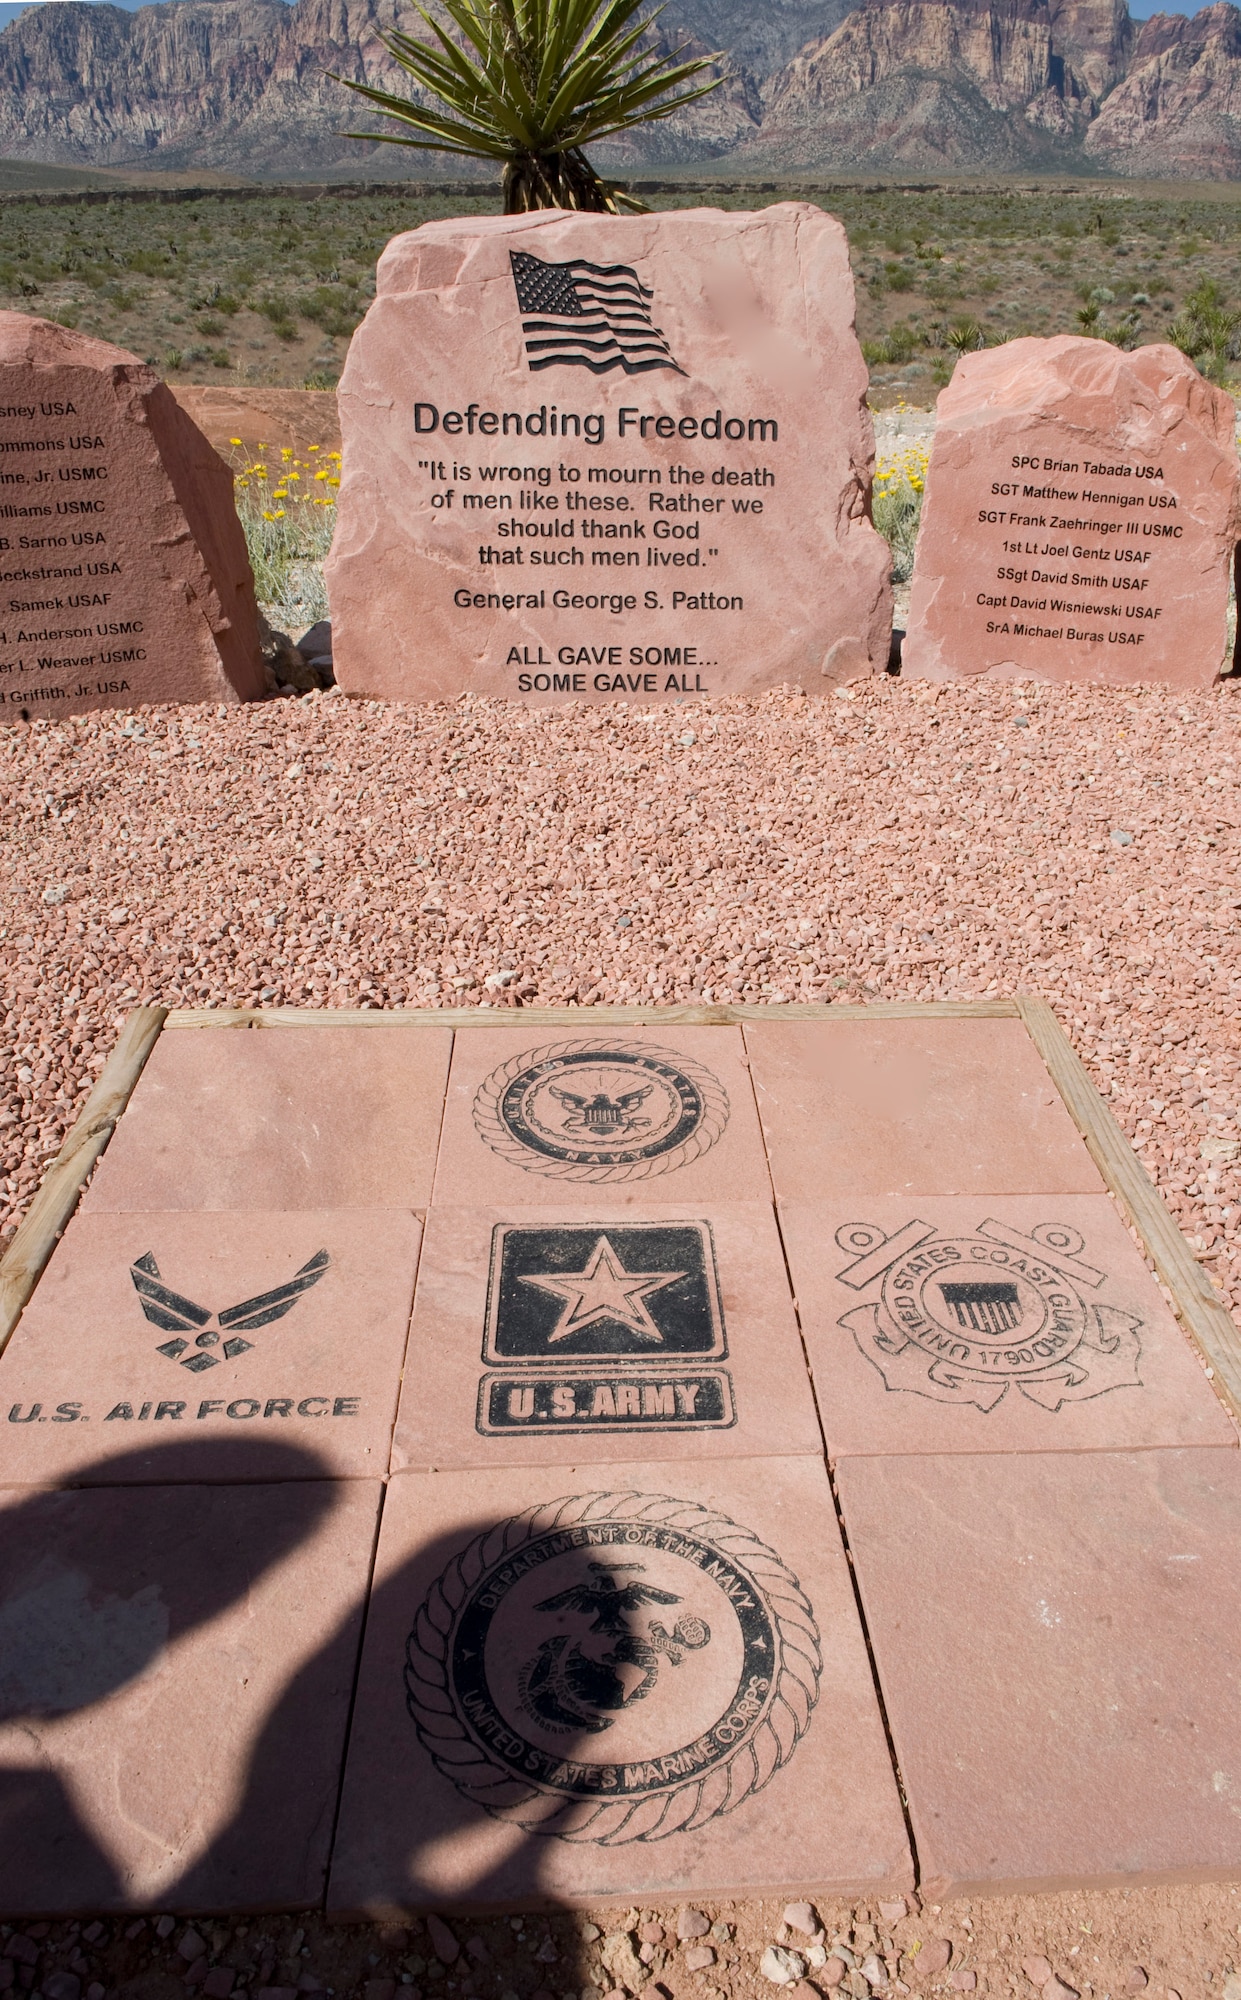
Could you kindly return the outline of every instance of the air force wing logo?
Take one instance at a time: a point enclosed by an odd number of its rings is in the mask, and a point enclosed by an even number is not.
[[[836,1242],[849,1261],[835,1275],[848,1289],[873,1296],[838,1319],[889,1389],[992,1411],[1012,1392],[1052,1412],[1122,1387],[1141,1387],[1139,1317],[1097,1301],[1107,1275],[1082,1260],[1083,1237],[1068,1226],[1040,1225],[1028,1236],[994,1219],[984,1219],[972,1235],[941,1237],[934,1226],[915,1219],[889,1236],[869,1224],[849,1224],[836,1231]]]
[[[234,1360],[255,1344],[243,1336],[285,1316],[305,1291],[316,1283],[331,1262],[327,1250],[320,1250],[283,1285],[216,1312],[177,1293],[163,1282],[153,1252],[146,1253],[131,1266],[131,1276],[146,1320],[175,1337],[159,1344],[155,1350],[192,1372],[202,1372],[217,1365],[223,1359]]]

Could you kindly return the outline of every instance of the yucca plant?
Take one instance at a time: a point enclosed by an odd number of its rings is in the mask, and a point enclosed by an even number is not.
[[[438,0],[459,41],[421,4],[416,9],[434,39],[429,43],[395,29],[380,36],[392,57],[437,104],[430,106],[345,78],[335,78],[420,136],[385,132],[349,133],[356,137],[502,163],[505,213],[554,207],[599,212],[641,211],[643,204],[599,177],[582,150],[588,144],[674,113],[717,88],[723,77],[695,83],[717,58],[654,49],[645,39],[652,17],[642,13],[643,0]]]
[[[1228,363],[1237,358],[1238,332],[1241,327],[1241,314],[1224,309],[1218,286],[1210,279],[1202,281],[1186,299],[1185,310],[1167,328],[1167,340],[1196,362],[1202,374],[1211,380],[1222,381],[1228,372]]]

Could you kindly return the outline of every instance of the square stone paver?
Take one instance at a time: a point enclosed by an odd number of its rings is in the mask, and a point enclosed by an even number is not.
[[[740,1029],[623,1025],[591,1029],[585,1011],[581,1028],[473,1028],[456,1036],[434,1194],[435,1205],[499,1204],[593,1206],[601,1196],[627,1204],[770,1200],[771,1187]]]
[[[677,1467],[652,1462],[600,1467],[399,1474],[388,1487],[327,1906],[333,1916],[453,1907],[503,1907],[541,1898],[565,1905],[687,1895],[864,1892],[910,1885],[911,1868],[900,1807],[823,1465],[797,1457]]]
[[[224,1228],[215,1214],[79,1215],[70,1225],[0,1362],[1,1485],[58,1481],[112,1484],[108,1460],[123,1458],[129,1479],[282,1477],[279,1467],[255,1471],[265,1449],[296,1443],[306,1459],[300,1476],[381,1476],[386,1472],[416,1269],[421,1224],[407,1212],[346,1210],[232,1215]],[[176,1446],[193,1443],[183,1473],[176,1470]]]
[[[849,1459],[837,1469],[844,1516],[886,1708],[907,1793],[925,1897],[937,1900],[950,1894],[1181,1880],[1237,1880],[1241,1863],[1241,1453],[1193,1450]]]
[[[706,1220],[691,1207],[622,1206],[601,1198],[589,1209],[432,1209],[428,1218],[392,1460],[394,1469],[615,1461],[643,1456],[679,1460],[821,1452],[822,1442],[771,1205],[717,1205]]]
[[[1107,1196],[931,1197],[923,1196],[781,1204],[781,1221],[830,1455],[1087,1449],[1182,1445],[1237,1446],[1239,1435]]]
[[[124,1909],[197,1911],[299,1908],[320,1898],[326,1868],[380,1493],[379,1482],[291,1480],[287,1483],[0,1494],[0,1879],[8,1918]]]
[[[429,1202],[452,1039],[450,1028],[394,1026],[163,1030],[82,1203],[87,1210],[421,1208]]]
[[[1102,1191],[1103,1181],[1020,1019],[985,1018],[747,1022],[744,1032],[777,1195],[782,1199],[905,1193],[998,1194]]]

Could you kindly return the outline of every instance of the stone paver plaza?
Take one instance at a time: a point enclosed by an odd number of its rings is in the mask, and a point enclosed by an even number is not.
[[[1241,1872],[1241,1460],[1233,1417],[1141,1253],[1079,1127],[1014,1002],[949,1008],[718,1010],[714,1022],[604,1009],[551,1018],[171,1015],[0,1362],[5,1443],[0,1546],[0,1872],[6,1914],[325,1906],[336,1915],[794,1891],[967,1891],[1235,1877]]]

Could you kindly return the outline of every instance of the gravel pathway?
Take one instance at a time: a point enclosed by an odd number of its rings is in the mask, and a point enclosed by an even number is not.
[[[239,709],[154,710],[0,729],[5,814],[0,900],[4,1066],[0,1113],[0,1222],[11,1232],[133,1003],[409,1006],[970,997],[1030,990],[1048,997],[1216,1281],[1241,1311],[1237,1106],[1240,1089],[1238,686],[1209,693],[972,685],[919,688],[884,679],[820,699],[787,692],[666,707],[525,711],[479,700],[405,709],[318,695]]]

